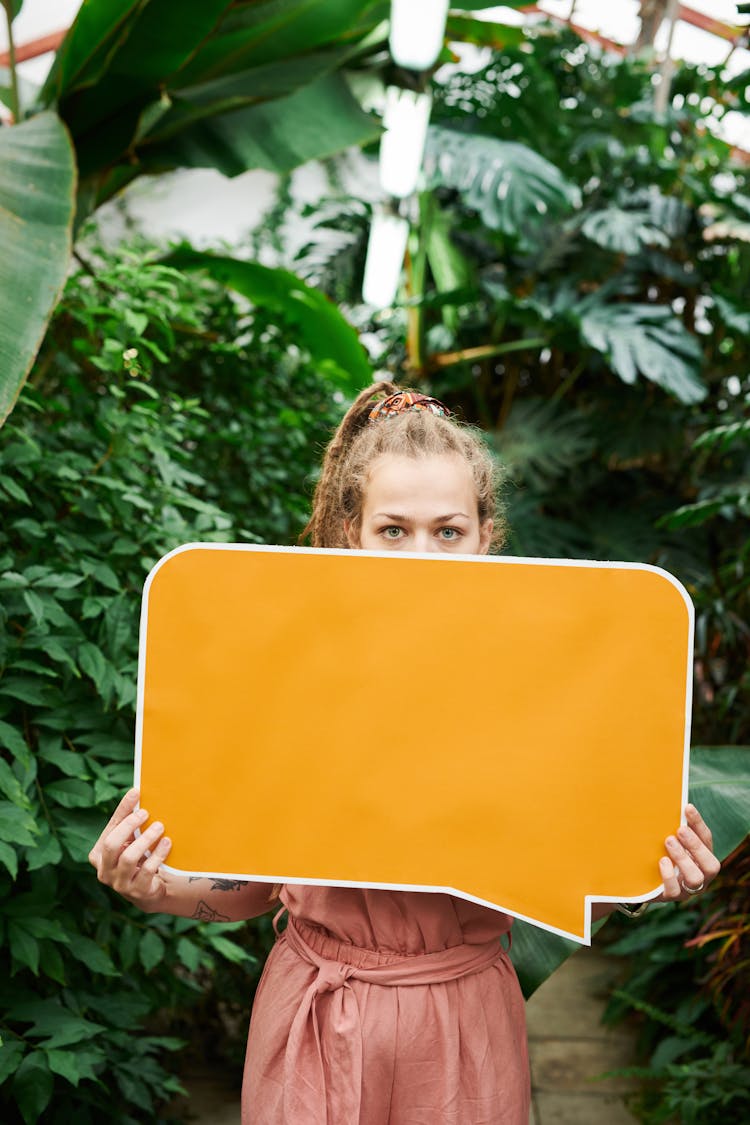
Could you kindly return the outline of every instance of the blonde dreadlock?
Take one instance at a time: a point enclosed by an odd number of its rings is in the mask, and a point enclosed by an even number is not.
[[[403,389],[387,381],[380,381],[362,391],[345,415],[325,452],[320,478],[314,493],[311,519],[300,537],[301,542],[309,536],[313,547],[349,548],[344,528],[345,521],[355,528],[359,526],[365,490],[372,465],[380,456],[391,454],[415,458],[446,455],[458,456],[470,466],[475,483],[480,524],[489,518],[494,520],[492,547],[497,550],[503,543],[505,527],[498,501],[500,471],[478,432],[450,418],[422,410],[407,410],[396,416],[370,423],[370,414],[375,404]]]

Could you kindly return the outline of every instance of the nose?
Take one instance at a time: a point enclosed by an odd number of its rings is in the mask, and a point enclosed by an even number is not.
[[[414,550],[421,553],[439,552],[441,548],[438,540],[430,533],[429,529],[418,529],[414,535]]]

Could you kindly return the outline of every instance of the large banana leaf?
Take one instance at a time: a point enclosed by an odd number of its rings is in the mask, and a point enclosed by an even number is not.
[[[70,259],[76,176],[73,149],[65,128],[54,113],[45,113],[16,126],[0,128],[0,424],[12,408],[27,376],[64,283]]]
[[[669,307],[640,304],[603,304],[594,297],[581,303],[576,311],[581,336],[586,343],[605,357],[613,370],[625,383],[634,384],[639,373],[686,404],[699,402],[707,395],[707,388],[698,375],[702,354],[699,344]]]
[[[331,114],[332,86],[314,85],[308,100],[286,101],[269,115],[247,113],[275,99],[285,99],[339,69],[388,10],[382,0],[211,0],[198,5],[177,0],[87,0],[61,47],[41,97],[48,105],[56,101],[75,141],[85,209],[103,201],[142,171],[160,171],[186,163],[216,166],[233,174],[256,166],[259,148],[265,155],[261,166],[287,172],[296,146],[289,141],[294,131],[307,134],[307,143],[299,146],[301,159],[328,155],[346,146],[371,140],[378,132],[375,123],[364,115],[342,82],[336,85],[337,111]],[[284,159],[273,160],[277,146]],[[314,145],[325,135],[325,147]]]
[[[691,751],[689,797],[699,810],[712,831],[715,853],[722,861],[742,842],[750,830],[750,747],[694,747]],[[511,955],[526,999],[573,953],[581,948],[578,943],[559,937],[530,924],[516,921],[514,925]],[[593,928],[595,933],[601,923]]]
[[[283,98],[278,98],[199,122],[174,137],[159,141],[147,138],[142,150],[142,170],[156,170],[166,167],[214,167],[225,175],[234,176],[251,167],[262,168],[284,174],[310,160],[324,158],[349,147],[367,144],[378,136],[380,129],[376,122],[362,111],[341,74],[329,74]]]
[[[337,380],[347,392],[356,393],[372,380],[372,367],[354,329],[327,297],[286,270],[269,268],[256,263],[197,251],[187,244],[176,249],[165,259],[166,263],[179,269],[202,269],[216,279],[249,299],[253,304],[270,310],[298,334],[299,340],[321,367]]]

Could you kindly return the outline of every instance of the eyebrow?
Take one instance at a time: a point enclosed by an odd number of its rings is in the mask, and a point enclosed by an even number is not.
[[[404,514],[377,512],[373,514],[373,519],[380,519],[382,518],[391,520],[395,522],[410,522],[411,517]],[[459,517],[469,520],[470,516],[462,512],[457,512],[449,514],[438,516],[434,522],[447,522]]]

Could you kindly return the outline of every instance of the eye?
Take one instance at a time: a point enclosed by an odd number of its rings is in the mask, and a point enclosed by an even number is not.
[[[401,538],[402,534],[402,529],[396,525],[391,525],[381,530],[380,534],[387,539],[395,540]]]
[[[452,527],[444,527],[439,530],[440,537],[446,541],[453,541],[459,538],[462,533],[458,528]]]

